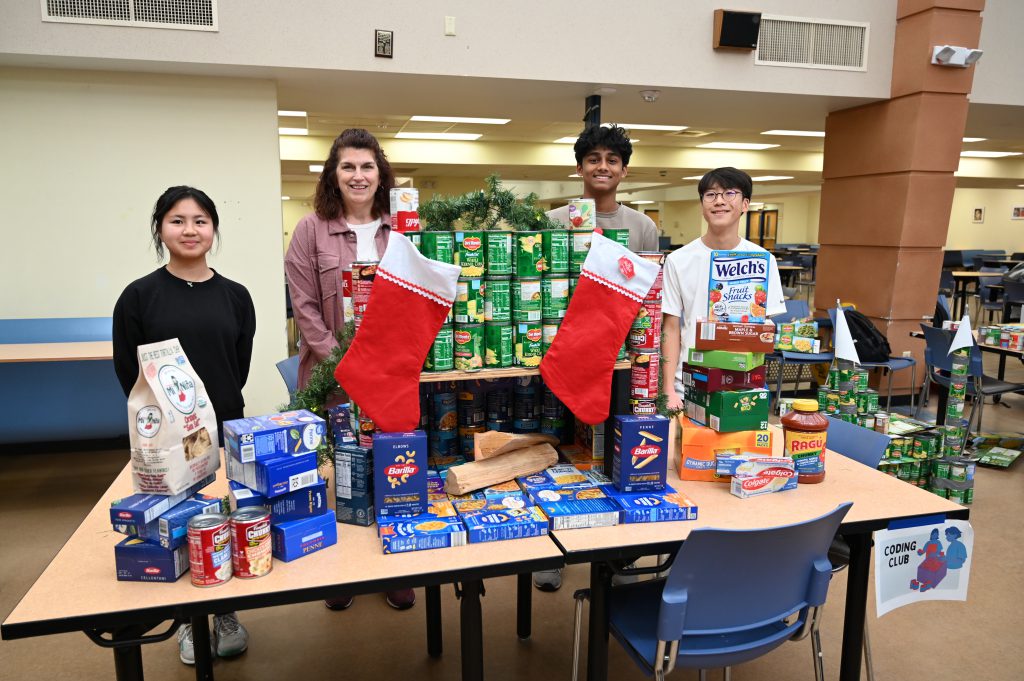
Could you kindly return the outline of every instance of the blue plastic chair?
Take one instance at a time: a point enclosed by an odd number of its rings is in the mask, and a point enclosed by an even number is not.
[[[289,396],[293,395],[298,389],[299,359],[299,355],[293,355],[284,360],[277,362],[276,366],[287,387]]]
[[[829,417],[829,428],[827,432],[827,448],[873,469],[877,469],[886,449],[891,441],[889,436],[860,426]]]
[[[996,313],[1001,313],[1003,309],[1003,291],[991,288],[995,282],[990,277],[979,280],[978,294],[980,305],[980,311],[979,316],[984,315],[987,322],[991,322]],[[1008,267],[990,267],[984,266],[978,271],[1004,274],[1008,271]]]
[[[824,677],[818,630],[820,609],[825,602],[832,573],[827,551],[851,503],[845,503],[821,517],[797,524],[754,530],[697,529],[690,533],[677,554],[669,577],[611,587],[608,602],[610,632],[644,672],[660,680],[677,666],[702,670],[729,667],[761,657],[790,640],[798,640],[812,632],[816,680]],[[771,589],[751,575],[773,574]],[[577,623],[584,598],[577,593]],[[573,657],[578,660],[578,644]]]
[[[915,412],[915,404],[914,389],[916,385],[916,360],[912,357],[890,357],[886,362],[861,362],[861,367],[869,369],[880,368],[885,370],[888,376],[886,404],[886,411],[891,411],[891,405],[893,378],[895,372],[909,368],[911,372],[911,413]],[[829,315],[833,328],[835,324],[836,312],[834,308],[829,310]]]

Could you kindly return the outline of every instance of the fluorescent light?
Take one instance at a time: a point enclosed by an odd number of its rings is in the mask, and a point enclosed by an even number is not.
[[[454,141],[474,141],[480,138],[482,134],[470,133],[424,133],[398,132],[395,137],[399,139],[435,140]]]
[[[646,130],[659,131],[678,132],[688,129],[688,126],[676,125],[664,125],[640,124],[618,123],[620,124],[613,124],[628,130]],[[601,127],[611,127],[613,123],[604,123]]]
[[[825,131],[786,130],[777,130],[769,130],[761,132],[760,134],[765,135],[792,136],[815,137],[825,137]]]
[[[1024,184],[1019,184],[1016,186],[1023,188],[1024,188]]]
[[[747,143],[725,142],[712,142],[698,145],[697,146],[701,148],[716,149],[743,150],[762,150],[781,146],[776,144]]]
[[[308,129],[304,128],[279,127],[279,135],[299,135],[303,136],[308,135]]]
[[[983,141],[987,141],[987,138],[977,137],[963,137],[962,140],[965,143],[971,143]]]
[[[960,157],[985,158],[1000,158],[1021,155],[1022,152],[992,151],[964,151],[960,153]]]
[[[424,116],[415,115],[410,118],[411,121],[428,122],[457,123],[466,123],[492,125],[503,125],[508,123],[512,119],[502,118],[487,118],[465,117]]]
[[[655,201],[651,200],[635,200],[629,202],[634,205],[651,204],[655,203]]]
[[[324,166],[321,164],[310,164],[309,167],[309,171],[313,173],[319,173],[324,170]]]
[[[575,173],[568,176],[570,178],[581,178],[581,175],[577,174],[579,173]]]
[[[767,175],[765,176],[759,176],[750,178],[754,181],[759,181],[763,182],[770,181],[785,180],[794,179],[793,176],[783,176]]]
[[[696,175],[694,176],[690,176],[684,177],[681,179],[688,180],[696,180],[698,181],[704,178],[703,177],[702,175]]]
[[[291,197],[286,195],[282,195],[281,198],[282,201],[287,201],[291,199]]]
[[[578,137],[563,137],[553,141],[553,143],[564,144],[573,144],[577,141]],[[632,143],[636,143],[640,141],[639,139],[630,139],[629,141]]]
[[[280,117],[303,117],[307,116],[307,111],[285,110],[278,110],[276,114]]]

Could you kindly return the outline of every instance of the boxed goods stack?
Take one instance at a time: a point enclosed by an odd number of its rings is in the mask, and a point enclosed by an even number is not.
[[[657,413],[656,402],[659,392],[661,365],[660,358],[661,338],[663,274],[660,270],[654,283],[643,302],[627,336],[628,357],[631,364],[630,395],[631,412],[637,415],[651,415]],[[639,253],[642,258],[661,266],[664,258],[661,253]]]

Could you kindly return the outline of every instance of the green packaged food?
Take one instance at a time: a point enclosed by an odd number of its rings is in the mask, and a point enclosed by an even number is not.
[[[460,278],[457,282],[457,292],[453,307],[455,323],[460,325],[478,323],[483,323],[484,317],[483,279],[478,278]]]
[[[484,363],[487,368],[503,368],[513,366],[515,353],[514,332],[511,323],[485,323],[485,342]]]
[[[512,251],[513,233],[509,231],[484,231],[485,273],[488,277],[495,276],[508,276],[513,273],[512,258]]]
[[[540,321],[533,322],[517,322],[513,324],[515,345],[515,356],[514,363],[519,366],[534,367],[539,366],[542,358],[542,325]]]
[[[573,229],[571,232],[571,249],[570,272],[578,274],[582,271],[582,267],[590,248],[593,233],[593,229]]]
[[[484,324],[477,324],[470,324],[456,325],[453,336],[454,353],[454,361],[455,369],[461,371],[479,371],[484,365],[483,358]]]
[[[602,228],[602,235],[607,238],[627,248],[629,245],[629,232],[628,228]]]
[[[542,252],[544,263],[544,272],[550,274],[564,274],[569,272],[571,255],[570,240],[570,234],[568,230],[559,229],[555,230],[545,230],[541,232],[542,244]]]
[[[512,319],[516,322],[539,322],[542,318],[542,305],[541,282],[541,278],[513,280],[511,284],[512,294]]]
[[[561,319],[545,319],[542,323],[542,353],[545,354],[549,350],[560,327]]]
[[[421,237],[421,253],[426,257],[433,260],[449,264],[454,264],[454,236],[452,232],[442,231],[423,231]]]
[[[487,277],[484,281],[484,321],[491,322],[509,323],[512,319],[512,282],[509,276],[503,277]]]
[[[552,276],[541,279],[541,313],[542,319],[554,319],[564,317],[568,306],[569,296],[569,278]]]
[[[454,263],[462,268],[461,277],[483,277],[485,266],[485,253],[482,231],[455,231],[454,236]]]
[[[543,273],[544,264],[542,255],[543,251],[540,231],[515,231],[514,235],[513,256],[513,272],[516,277],[525,278],[539,277]]]
[[[451,371],[454,367],[453,344],[453,327],[449,325],[441,327],[428,352],[424,365],[425,371]]]

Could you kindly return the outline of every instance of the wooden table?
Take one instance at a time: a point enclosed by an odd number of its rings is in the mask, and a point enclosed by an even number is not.
[[[975,285],[975,291],[981,278],[997,278],[1001,279],[1004,275],[998,272],[989,272],[965,271],[964,270],[951,272],[954,279],[953,308],[952,313],[955,321],[961,319],[966,308],[967,285],[972,281]]]
[[[793,279],[797,274],[805,269],[803,266],[795,265],[777,265],[777,268],[782,278],[786,280],[786,285],[792,288]]]
[[[88,341],[83,342],[34,343],[22,344],[0,344],[0,363],[27,362],[44,362],[112,360],[112,341]]]
[[[843,681],[859,681],[872,543],[871,532],[888,527],[890,522],[897,519],[943,514],[950,518],[968,518],[969,510],[955,503],[829,451],[826,458],[826,480],[820,484],[799,486],[796,490],[747,499],[734,497],[725,483],[681,482],[671,464],[667,484],[685,492],[698,506],[697,521],[622,525],[613,527],[554,532],[552,537],[565,553],[566,563],[591,563],[591,592],[587,660],[588,681],[607,681],[608,601],[612,572],[608,561],[631,560],[639,556],[674,552],[694,529],[709,527],[736,529],[753,529],[805,521],[831,511],[842,502],[852,501],[853,505],[840,527],[851,548],[839,678]],[[774,428],[773,448],[781,454],[782,444],[781,430]]]

